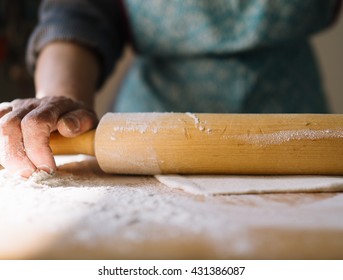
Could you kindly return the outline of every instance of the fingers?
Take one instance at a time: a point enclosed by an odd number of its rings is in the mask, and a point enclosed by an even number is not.
[[[4,103],[0,104],[0,163],[12,173],[17,173],[24,177],[28,177],[36,170],[43,170],[49,173],[53,173],[56,169],[56,165],[49,144],[50,133],[57,130],[63,135],[69,137],[75,136],[84,132],[94,127],[97,123],[97,118],[95,113],[86,109],[79,103],[64,97],[47,97],[40,99],[33,99],[15,100],[10,103]]]
[[[0,104],[0,118],[1,118],[5,115],[11,111],[12,111],[12,107],[11,103],[7,102],[4,102]]]
[[[62,136],[69,137],[73,137],[81,134],[95,127],[98,121],[95,113],[84,109],[79,109],[74,111],[69,112],[62,116],[57,125],[57,129]]]
[[[26,155],[30,160],[37,168],[39,170],[43,170],[50,174],[52,174],[56,169],[56,165],[53,156],[52,152],[49,146],[49,140],[50,134],[53,124],[46,121],[44,121],[44,117],[35,112],[36,113],[31,113],[24,117],[21,123],[21,128]]]
[[[11,111],[1,117],[0,122],[0,161],[3,166],[12,173],[18,174],[24,177],[29,177],[36,169],[35,165],[32,163],[26,155],[21,131],[21,121],[23,116],[27,113],[30,108],[22,108],[19,110]],[[3,112],[7,110],[1,111]]]
[[[51,174],[56,170],[56,166],[52,152],[49,146],[49,142],[50,134],[57,129],[57,124],[61,115],[79,108],[81,105],[68,98],[51,98],[43,100],[37,108],[29,113],[22,119],[21,128],[26,155],[30,160],[39,170],[43,170]]]

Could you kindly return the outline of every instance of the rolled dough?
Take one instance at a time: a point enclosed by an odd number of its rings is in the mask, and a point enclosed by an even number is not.
[[[157,175],[156,177],[160,182],[169,187],[183,190],[190,193],[205,195],[228,194],[252,194],[275,193],[306,192],[336,192],[343,191],[343,176],[222,176],[196,175],[192,176],[170,175]]]

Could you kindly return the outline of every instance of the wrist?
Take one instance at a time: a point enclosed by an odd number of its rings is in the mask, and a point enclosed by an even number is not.
[[[94,102],[94,96],[99,75],[100,70],[99,63],[95,54],[89,49],[75,43],[58,41],[49,44],[42,50],[37,61],[37,65],[35,73],[36,97],[39,98],[55,96],[63,96],[82,103],[89,108],[93,108]]]

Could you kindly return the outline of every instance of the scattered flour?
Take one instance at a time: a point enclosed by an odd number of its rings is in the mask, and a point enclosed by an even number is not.
[[[206,131],[207,134],[209,134],[213,131],[212,130],[211,128],[206,128],[206,121],[201,121],[199,117],[195,114],[189,112],[185,113],[185,114],[194,120],[195,127],[201,131]]]
[[[69,162],[65,159],[54,176],[38,173],[28,180],[9,177],[4,170],[0,170],[0,258],[154,258],[254,258],[301,257],[307,254],[312,258],[322,258],[331,253],[331,258],[334,252],[343,252],[343,242],[341,236],[331,235],[332,231],[343,232],[343,222],[341,215],[343,208],[343,194],[323,194],[315,197],[292,194],[281,196],[232,196],[208,197],[191,195],[184,192],[167,188],[152,177],[138,176],[116,176],[105,174],[98,167],[95,160],[89,157],[82,160],[71,157]],[[323,249],[316,252],[312,248],[321,244],[325,240]],[[307,242],[292,242],[305,234]],[[277,238],[271,247],[270,237]],[[281,241],[283,249],[278,251]],[[309,232],[312,239],[307,239]],[[292,239],[293,232],[297,238]]]
[[[157,119],[158,121],[158,117],[163,116],[163,113],[140,113],[138,114],[129,114],[125,115],[124,125],[118,126],[114,126],[113,129],[114,132],[138,132],[142,134],[146,133],[148,131],[152,131],[150,132],[157,133],[158,131],[158,127],[154,124]],[[116,118],[120,118],[121,114],[116,114]]]
[[[147,123],[133,124],[131,122],[131,125],[123,127],[124,126],[115,126],[113,129],[114,132],[121,132],[136,131],[140,132],[142,134],[146,132],[149,127]]]
[[[193,119],[196,127],[199,125],[200,121],[198,117],[196,117],[198,116],[192,113],[188,112],[187,111],[186,115]]]

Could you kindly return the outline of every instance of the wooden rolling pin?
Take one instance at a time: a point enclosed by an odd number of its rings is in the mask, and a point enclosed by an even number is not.
[[[59,135],[52,135],[50,143],[54,154],[84,154],[95,155],[102,170],[109,173],[130,174],[238,174],[328,174],[343,175],[343,115],[331,114],[324,115],[320,114],[202,114],[180,113],[134,113],[122,114],[108,113],[101,120],[95,132],[91,131],[75,138],[65,138]]]

